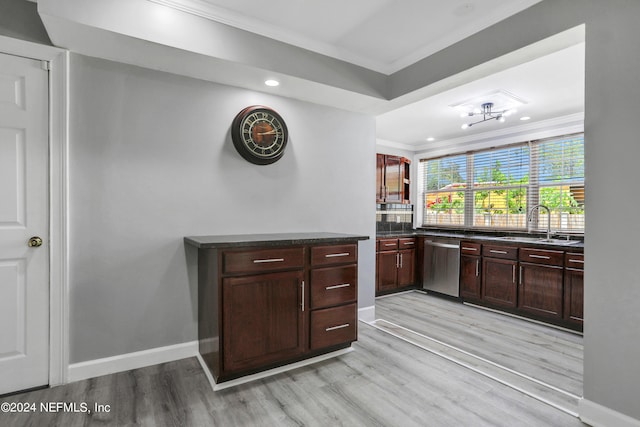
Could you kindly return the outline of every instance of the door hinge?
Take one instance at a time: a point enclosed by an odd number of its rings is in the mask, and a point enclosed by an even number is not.
[[[41,62],[41,66],[43,70],[48,71],[52,70],[51,69],[51,65],[50,61],[42,60]]]

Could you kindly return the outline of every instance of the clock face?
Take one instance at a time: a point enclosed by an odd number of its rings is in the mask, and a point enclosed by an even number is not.
[[[241,156],[251,163],[262,165],[270,164],[280,159],[284,153],[288,137],[287,127],[281,116],[269,107],[261,106],[252,106],[244,109],[234,118],[232,125],[232,138],[234,146]]]

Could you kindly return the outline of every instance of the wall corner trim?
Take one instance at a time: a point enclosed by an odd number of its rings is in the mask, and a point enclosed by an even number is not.
[[[154,365],[197,356],[198,352],[198,340],[184,343],[151,349],[88,361],[70,364],[68,371],[68,382],[72,382],[115,373]]]
[[[359,308],[358,311],[358,320],[366,323],[370,323],[374,321],[375,321],[375,306],[369,306],[367,307]]]
[[[625,427],[640,427],[640,420],[631,417],[604,406],[584,398],[579,401],[579,417],[582,422],[594,427],[606,427],[610,426]]]

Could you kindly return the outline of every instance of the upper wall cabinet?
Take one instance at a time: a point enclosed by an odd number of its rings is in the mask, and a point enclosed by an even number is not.
[[[381,203],[410,203],[410,160],[403,157],[391,155],[377,154],[376,165],[376,202]]]

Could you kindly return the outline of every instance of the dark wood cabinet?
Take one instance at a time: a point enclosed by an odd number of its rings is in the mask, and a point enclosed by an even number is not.
[[[305,284],[303,270],[225,278],[222,282],[222,300],[224,304],[222,329],[224,353],[223,366],[228,373],[256,368],[280,360],[292,358],[304,352],[306,336],[304,326],[303,288]]]
[[[519,255],[520,260],[519,273],[519,287],[518,308],[541,317],[562,318],[563,286],[563,251],[546,250],[534,248],[521,248]]]
[[[463,299],[476,301],[481,299],[481,258],[480,256],[481,244],[470,242],[462,241],[460,245],[460,287],[459,291],[460,295]]]
[[[417,238],[409,237],[411,238],[384,238],[378,239],[377,244],[378,248],[376,260],[376,293],[380,294],[415,285],[417,279],[416,268],[416,249]]]
[[[520,262],[520,277],[518,308],[536,315],[544,317],[562,318],[562,310],[563,271],[562,267],[535,264]]]
[[[200,356],[216,382],[221,382],[350,346],[357,338],[357,241],[366,237],[317,233],[312,235],[350,236],[341,238],[326,238],[308,237],[309,243],[297,233],[290,239],[275,241],[273,245],[251,246],[244,243],[243,236],[229,236],[230,242],[219,241],[223,236],[186,237],[184,241],[198,247],[198,331]],[[244,244],[234,245],[240,239]]]
[[[377,285],[376,287],[378,292],[389,291],[397,288],[398,253],[396,249],[393,251],[385,251],[377,253],[377,268],[376,281]]]
[[[376,157],[376,203],[384,202],[385,198],[385,156],[381,154],[377,154]]]
[[[376,201],[379,203],[410,203],[410,160],[406,158],[394,155],[376,154]]]
[[[564,305],[563,316],[565,320],[581,328],[583,327],[584,287],[584,255],[581,253],[565,253],[565,260],[564,287]]]
[[[482,262],[482,299],[490,303],[497,305],[511,308],[515,308],[517,304],[517,284],[516,280],[517,260],[517,248],[500,246],[487,245],[483,245],[482,250],[483,257]]]
[[[484,257],[482,263],[483,263],[482,274],[482,297],[485,301],[493,304],[512,308],[516,307],[517,297],[516,271],[518,262],[509,260],[488,258]]]
[[[460,252],[460,296],[465,300],[574,329],[581,330],[583,325],[583,275],[584,257],[582,253],[577,251],[567,252],[561,248],[519,246],[514,244],[508,246],[476,241],[462,241]]]
[[[416,271],[415,267],[416,251],[414,250],[399,250],[399,263],[397,275],[397,287],[404,287],[414,285],[416,281]]]

